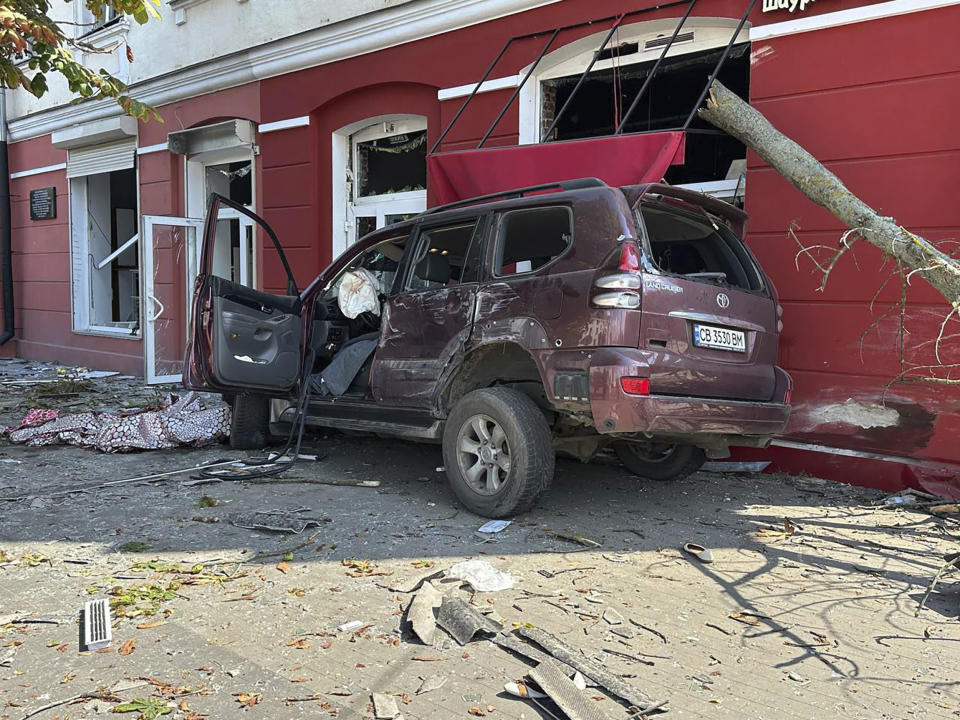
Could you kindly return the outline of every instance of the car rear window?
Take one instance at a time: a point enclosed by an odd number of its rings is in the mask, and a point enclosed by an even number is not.
[[[535,271],[565,252],[572,241],[573,232],[572,227],[573,220],[570,208],[563,206],[551,206],[516,210],[503,214],[497,251],[496,276],[505,276]]]
[[[663,272],[692,279],[754,291],[762,291],[765,285],[759,269],[741,240],[724,224],[703,212],[687,211],[665,203],[641,202],[640,213],[648,236],[653,263]]]

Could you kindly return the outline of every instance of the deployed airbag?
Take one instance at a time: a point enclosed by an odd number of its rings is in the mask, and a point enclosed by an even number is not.
[[[354,319],[363,312],[370,312],[379,315],[380,311],[379,295],[380,291],[379,284],[375,276],[363,267],[355,270],[346,272],[341,279],[338,290],[338,303],[343,314],[350,319]]]

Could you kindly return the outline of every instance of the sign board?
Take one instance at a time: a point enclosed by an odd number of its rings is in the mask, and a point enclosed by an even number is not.
[[[30,217],[32,221],[41,220],[48,220],[56,218],[56,187],[47,187],[31,190],[29,195],[30,211]]]
[[[781,10],[786,10],[792,13],[797,11],[802,12],[806,10],[808,6],[816,0],[763,0],[762,7],[762,13]]]

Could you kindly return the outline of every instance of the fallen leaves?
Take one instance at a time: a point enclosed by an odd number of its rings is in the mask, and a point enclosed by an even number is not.
[[[262,697],[262,693],[252,693],[243,692],[239,693],[234,693],[233,696],[240,705],[244,707],[252,707],[260,703]]]
[[[72,681],[76,676],[74,673],[71,673],[66,675],[60,680],[60,684],[66,684]]]
[[[797,527],[788,519],[784,519],[783,528],[763,528],[756,533],[756,537],[773,542],[779,542],[787,539],[795,535]]]
[[[411,563],[414,568],[421,569],[426,569],[434,567],[435,562],[431,560],[419,560]]]
[[[136,629],[150,629],[160,627],[169,623],[166,621],[152,621],[148,622],[142,623],[136,625]]]
[[[46,556],[38,553],[26,553],[19,559],[19,567],[36,567],[43,563],[51,563],[50,559]]]
[[[288,594],[303,598],[307,593],[306,589],[297,587],[295,587],[287,590]]]
[[[215,507],[220,504],[217,499],[207,495],[203,495],[200,499],[198,503],[198,507],[203,508]]]
[[[135,649],[135,640],[132,638],[124,642],[118,650],[118,654],[122,656],[126,656],[132,654]]]
[[[290,569],[291,565],[288,561],[281,561],[275,566],[277,570],[284,574],[288,573]]]
[[[760,617],[750,613],[737,612],[729,615],[728,617],[739,622],[753,626],[757,626],[761,625]]]
[[[412,658],[413,661],[422,662],[437,662],[445,660],[441,657],[427,656],[416,656]]]
[[[390,576],[392,573],[376,569],[377,565],[368,559],[357,560],[343,559],[341,563],[344,567],[349,567],[352,571],[345,574],[352,577]]]
[[[122,713],[139,712],[142,720],[155,720],[157,717],[171,713],[173,710],[164,700],[156,698],[135,698],[134,700],[114,706],[112,710],[113,713]]]
[[[308,649],[310,646],[308,641],[304,638],[296,638],[287,643],[287,647],[293,647],[297,649]]]

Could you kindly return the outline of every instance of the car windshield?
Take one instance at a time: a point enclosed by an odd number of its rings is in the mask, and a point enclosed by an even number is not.
[[[708,282],[754,291],[763,290],[765,286],[759,270],[743,243],[723,222],[694,207],[688,210],[657,200],[641,202],[637,218],[646,229],[653,261],[662,272]]]

